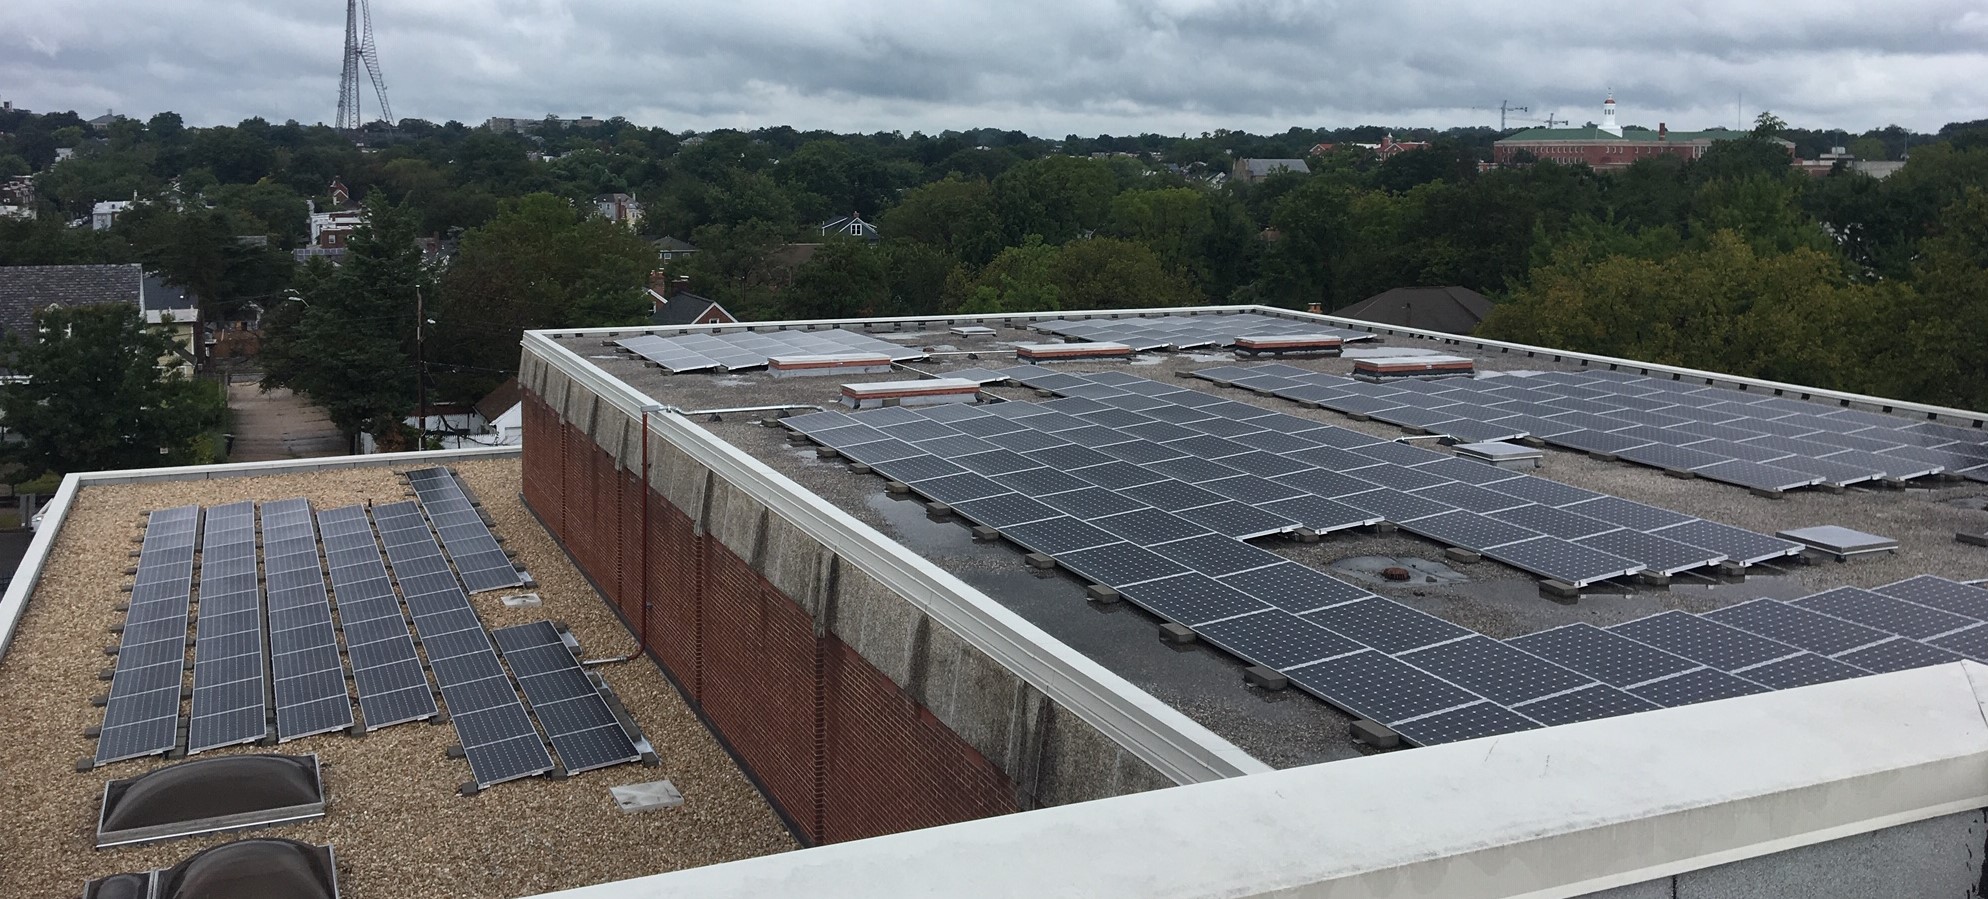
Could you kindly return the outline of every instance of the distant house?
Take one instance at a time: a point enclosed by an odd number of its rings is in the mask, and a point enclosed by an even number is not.
[[[126,303],[148,323],[170,328],[179,346],[177,364],[189,368],[205,350],[197,304],[182,291],[145,272],[140,264],[114,265],[0,266],[0,333],[28,336],[35,332],[34,315],[45,310]]]
[[[31,220],[37,217],[33,177],[24,175],[0,179],[0,218],[26,219]]]
[[[135,199],[126,201],[100,201],[93,204],[90,222],[90,230],[105,231],[112,227],[117,219],[136,205]]]
[[[823,237],[838,235],[853,237],[874,243],[881,239],[876,227],[865,221],[856,213],[852,212],[849,216],[838,218],[825,223],[820,227],[820,232]]]
[[[1309,174],[1310,170],[1304,159],[1237,158],[1233,168],[1233,177],[1243,183],[1254,183],[1280,172],[1290,172],[1300,174]]]
[[[1655,131],[1618,124],[1616,103],[1611,93],[1604,102],[1601,124],[1575,128],[1530,128],[1513,134],[1493,143],[1493,161],[1502,167],[1536,161],[1550,161],[1565,165],[1586,165],[1597,171],[1621,171],[1641,160],[1662,157],[1676,157],[1689,160],[1701,158],[1715,144],[1749,137],[1750,132],[1722,130],[1690,132],[1668,130],[1667,124],[1660,121]],[[1794,143],[1774,137],[1774,142],[1790,154],[1791,164],[1800,165],[1793,157]]]
[[[1426,141],[1397,141],[1390,132],[1384,135],[1382,142],[1372,148],[1376,155],[1384,160],[1404,152],[1423,149],[1427,149],[1431,144]]]
[[[309,202],[310,239],[308,245],[292,252],[300,263],[313,256],[326,257],[335,262],[344,256],[351,234],[364,224],[364,214],[353,202],[348,188],[339,179],[334,179],[326,190],[331,202],[331,208],[320,211],[314,200]]]
[[[671,281],[663,271],[651,272],[649,287],[647,291],[652,305],[651,322],[658,325],[674,325],[731,324],[739,320],[716,301],[688,292],[689,279],[680,277]]]
[[[658,253],[660,260],[665,263],[685,257],[698,251],[697,247],[686,241],[670,236],[666,236],[652,242]]]
[[[90,119],[87,123],[92,129],[99,132],[104,131],[117,122],[123,121],[126,117],[107,110],[104,115]]]
[[[597,213],[609,221],[633,229],[639,226],[644,213],[642,204],[631,195],[624,193],[612,193],[596,198],[595,205]]]
[[[1467,288],[1452,286],[1396,288],[1334,311],[1331,315],[1357,320],[1462,335],[1469,334],[1489,313],[1493,304],[1487,297]]]

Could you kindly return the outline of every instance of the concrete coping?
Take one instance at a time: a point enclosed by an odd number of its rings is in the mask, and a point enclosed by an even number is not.
[[[1158,897],[1352,896],[1574,897],[1988,806],[1988,667],[1956,663],[1075,804],[548,894],[540,899],[620,899],[672,895],[735,899],[805,894],[820,899],[913,895]]]

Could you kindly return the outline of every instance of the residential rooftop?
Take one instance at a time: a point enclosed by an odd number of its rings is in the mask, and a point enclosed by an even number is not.
[[[446,750],[460,738],[449,724],[405,723],[353,737],[336,732],[263,747],[248,745],[205,751],[195,758],[266,752],[317,754],[322,763],[330,813],[314,821],[98,850],[91,848],[98,803],[107,782],[161,768],[171,762],[156,756],[119,762],[79,773],[74,763],[95,751],[83,731],[100,723],[105,713],[90,700],[110,686],[97,676],[110,662],[102,648],[116,645],[117,604],[147,512],[181,506],[307,498],[317,510],[406,500],[403,471],[447,463],[463,478],[495,522],[494,531],[536,580],[543,606],[508,608],[494,591],[471,597],[487,628],[551,619],[567,623],[588,658],[627,656],[635,639],[518,498],[519,460],[512,453],[368,457],[131,473],[131,484],[108,478],[80,488],[65,513],[49,521],[56,535],[10,641],[0,637],[0,721],[9,738],[0,744],[0,806],[7,816],[8,851],[0,854],[0,896],[72,895],[90,878],[171,866],[199,850],[247,837],[278,837],[334,845],[343,896],[388,899],[435,896],[438,881],[450,897],[512,897],[788,850],[797,843],[774,810],[662,674],[642,657],[593,669],[604,677],[654,747],[661,766],[623,765],[584,772],[562,780],[534,778],[498,784],[472,796],[457,795],[471,768]],[[682,808],[633,815],[616,809],[608,788],[668,778],[682,791]]]

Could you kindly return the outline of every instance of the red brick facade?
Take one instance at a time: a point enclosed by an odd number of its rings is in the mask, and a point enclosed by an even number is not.
[[[668,672],[805,838],[816,843],[840,842],[1016,811],[1014,786],[1006,776],[832,633],[816,636],[813,618],[717,539],[696,534],[691,517],[642,484],[639,472],[618,471],[613,457],[529,390],[524,395],[524,498],[637,634],[643,632],[643,584],[648,584],[647,650]],[[645,515],[649,532],[645,572],[642,533]]]

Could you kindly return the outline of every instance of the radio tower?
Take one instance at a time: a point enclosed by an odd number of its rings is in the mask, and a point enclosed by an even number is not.
[[[356,134],[365,124],[361,108],[361,66],[369,76],[379,101],[379,117],[391,129],[395,123],[387,98],[383,77],[378,60],[371,21],[369,0],[348,0],[343,69],[337,115],[336,129]]]

